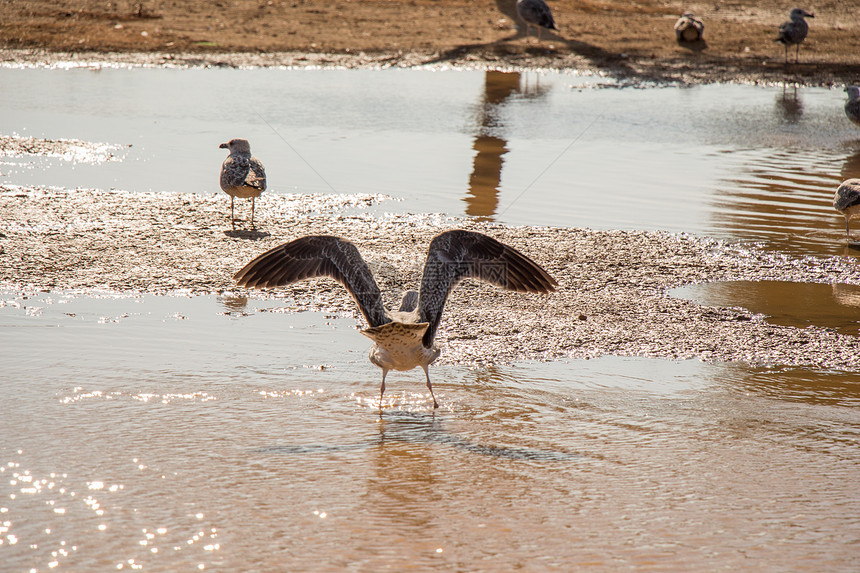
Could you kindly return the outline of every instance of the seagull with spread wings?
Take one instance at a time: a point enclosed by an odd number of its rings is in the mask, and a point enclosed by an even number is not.
[[[380,290],[367,264],[353,243],[335,236],[306,236],[276,247],[257,257],[233,276],[239,285],[251,288],[269,288],[317,277],[329,277],[341,283],[351,294],[369,325],[362,333],[374,342],[369,354],[370,361],[382,369],[382,382],[380,392],[380,407],[385,389],[385,377],[390,370],[407,371],[421,365],[425,373],[434,408],[438,408],[427,368],[438,358],[440,351],[434,340],[448,295],[458,282],[466,278],[478,279],[512,291],[536,293],[550,293],[559,285],[545,270],[517,250],[483,234],[464,230],[454,230],[439,234],[430,243],[419,291],[406,291],[398,311],[390,311],[384,308]]]

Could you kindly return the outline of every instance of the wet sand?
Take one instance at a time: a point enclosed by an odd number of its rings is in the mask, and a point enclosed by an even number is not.
[[[552,70],[572,71],[576,73],[615,78],[622,86],[638,86],[678,84],[738,83],[760,85],[834,86],[855,84],[860,76],[860,64],[826,63],[799,65],[776,63],[766,61],[755,65],[739,61],[705,62],[680,59],[628,61],[625,57],[620,63],[598,62],[572,54],[562,56],[540,52],[498,57],[486,53],[474,54],[467,51],[456,51],[443,57],[436,52],[329,53],[287,52],[264,53],[246,52],[181,53],[167,52],[53,52],[40,49],[32,50],[0,49],[0,65],[36,67],[98,67],[258,68],[262,67],[371,69],[406,68],[501,70],[507,71]]]
[[[455,290],[445,310],[440,335],[444,362],[470,364],[617,355],[741,362],[752,365],[783,365],[852,370],[860,369],[859,339],[816,326],[802,329],[769,325],[763,317],[738,308],[705,307],[667,296],[668,289],[691,283],[726,280],[775,280],[859,284],[854,261],[846,258],[796,258],[702,238],[657,232],[511,227],[437,215],[376,215],[361,209],[391,198],[368,195],[263,195],[257,202],[258,231],[229,231],[229,198],[224,194],[205,195],[0,186],[0,288],[18,291],[111,291],[164,294],[222,294],[279,299],[287,311],[319,310],[354,317],[364,326],[355,306],[343,288],[329,280],[309,281],[273,291],[244,291],[235,287],[231,276],[253,257],[275,245],[308,234],[337,234],[355,242],[376,273],[388,305],[396,305],[402,291],[417,285],[429,240],[442,230],[464,228],[487,233],[518,248],[544,266],[560,283],[559,291],[549,296],[507,293],[487,285],[467,281]]]

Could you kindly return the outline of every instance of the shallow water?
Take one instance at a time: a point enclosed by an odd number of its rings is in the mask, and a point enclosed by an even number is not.
[[[403,200],[379,209],[466,215],[512,224],[575,226],[599,229],[658,229],[755,242],[796,254],[845,254],[844,222],[831,206],[834,189],[845,178],[860,176],[860,131],[844,117],[842,89],[723,85],[639,89],[621,88],[611,79],[555,73],[409,70],[147,69],[52,70],[0,68],[0,113],[5,134],[114,143],[118,160],[93,164],[56,158],[0,157],[0,172],[8,183],[218,193],[217,174],[225,153],[217,145],[232,137],[246,137],[267,168],[272,193],[384,193]]]
[[[419,371],[392,375],[381,413],[377,396],[380,372],[366,360],[367,342],[352,328],[353,320],[281,312],[279,302],[210,297],[126,297],[3,293],[0,322],[4,438],[0,444],[0,556],[7,570],[334,570],[400,569],[405,562],[420,570],[510,570],[656,568],[664,571],[739,569],[847,572],[858,567],[860,451],[855,447],[860,429],[860,375],[757,369],[733,365],[614,358],[475,370],[451,365],[431,368],[441,408],[434,414]]]
[[[420,570],[590,569],[854,571],[859,567],[860,374],[619,358],[476,369],[441,364],[430,369],[441,408],[433,413],[420,370],[390,375],[382,410],[378,398],[380,371],[366,360],[368,343],[351,319],[285,311],[285,303],[221,297],[169,297],[0,292],[0,430],[0,570],[399,570],[407,563]],[[621,88],[610,79],[560,74],[409,70],[177,70],[163,69],[31,70],[0,68],[0,134],[109,143],[113,147],[61,157],[0,157],[0,174],[6,183],[216,193],[222,140],[246,136],[267,167],[272,193],[385,193],[402,201],[380,203],[379,211],[441,212],[519,224],[670,230],[752,242],[793,254],[857,256],[845,243],[844,224],[829,202],[839,180],[860,176],[860,132],[843,117],[841,90],[739,86]],[[746,307],[793,326],[822,325],[857,334],[853,286],[699,285],[677,293],[706,304]]]
[[[670,295],[712,306],[739,307],[766,315],[769,322],[779,325],[805,328],[811,325],[834,329],[840,333],[856,336],[860,335],[860,286],[840,283],[828,284],[816,284],[778,281],[729,281],[689,285],[673,289]]]

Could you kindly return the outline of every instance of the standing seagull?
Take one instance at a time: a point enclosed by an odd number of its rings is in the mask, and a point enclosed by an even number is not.
[[[846,234],[849,240],[851,239],[849,222],[855,218],[860,218],[860,179],[854,178],[846,180],[838,187],[834,197],[833,204],[835,209],[844,215],[846,223]]]
[[[540,40],[541,32],[541,28],[545,28],[557,31],[559,30],[555,23],[550,9],[544,0],[517,0],[516,5],[516,9],[519,16],[526,24],[526,35],[529,35],[531,25],[536,25],[538,33],[538,40]]]
[[[232,139],[227,143],[223,143],[218,147],[227,149],[231,152],[222,164],[220,176],[220,186],[231,198],[231,221],[232,227],[235,231],[234,202],[235,197],[252,199],[251,227],[254,228],[254,219],[255,199],[266,190],[266,176],[264,166],[257,158],[252,156],[249,142],[244,139]]]
[[[464,230],[454,230],[439,234],[430,243],[419,291],[406,291],[398,311],[389,311],[384,308],[380,290],[368,266],[352,243],[334,236],[307,236],[276,247],[257,257],[233,276],[239,285],[251,288],[268,288],[316,277],[330,277],[344,285],[354,299],[370,327],[360,332],[375,342],[369,353],[370,361],[382,369],[380,407],[385,389],[385,377],[390,370],[407,371],[421,365],[425,373],[427,386],[433,398],[434,409],[438,407],[430,380],[428,366],[438,358],[440,351],[434,340],[447,297],[456,284],[465,278],[479,279],[512,291],[542,293],[554,291],[557,283],[546,271],[520,252],[486,235]]]
[[[809,17],[814,18],[814,14],[799,8],[793,8],[789,16],[790,20],[783,23],[779,28],[778,37],[774,40],[781,43],[785,46],[785,61],[787,64],[787,53],[789,45],[796,45],[796,51],[795,64],[798,64],[799,45],[804,41],[808,34],[809,26],[803,17]]]
[[[860,125],[860,87],[854,86],[849,86],[844,89],[848,94],[848,98],[849,98],[844,107],[845,112],[848,118],[853,122]]]
[[[693,13],[688,12],[681,15],[674,26],[677,42],[695,42],[703,39],[703,34],[704,26],[703,22],[695,17]]]

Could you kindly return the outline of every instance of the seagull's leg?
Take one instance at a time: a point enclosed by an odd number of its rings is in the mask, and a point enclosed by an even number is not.
[[[850,233],[850,220],[847,216],[846,218],[846,235],[849,241],[850,241],[851,236]]]
[[[380,410],[382,407],[382,402],[385,389],[385,380],[388,370],[383,368],[383,372],[380,393]]]
[[[231,221],[232,229],[235,230],[234,206],[234,198],[231,194]]]
[[[539,43],[541,40],[542,27],[541,26],[537,26],[537,37]]]
[[[800,43],[796,44],[796,51],[795,64],[798,64],[799,52],[799,44]]]
[[[429,375],[429,365],[422,365],[425,372],[427,385],[433,399],[434,410],[439,407],[434,395]]]
[[[255,201],[255,197],[252,197],[252,203],[251,222],[251,229],[254,229],[254,219]]]

